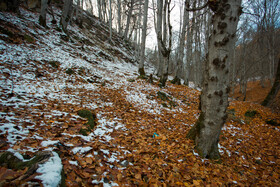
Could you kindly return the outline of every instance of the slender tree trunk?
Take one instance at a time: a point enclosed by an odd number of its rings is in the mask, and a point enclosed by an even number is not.
[[[122,23],[121,25],[122,18],[121,13],[121,0],[119,0],[117,1],[118,13],[118,32],[121,36],[122,32],[122,25],[121,27]]]
[[[103,0],[97,0],[98,14],[99,19],[102,20],[103,20],[102,11],[102,2],[101,1]]]
[[[41,26],[42,25],[44,27],[46,27],[46,16],[48,4],[48,0],[41,0],[41,10],[39,18],[39,22]]]
[[[63,7],[63,10],[61,18],[61,22],[62,28],[65,33],[67,33],[67,27],[70,21],[72,9],[73,0],[65,0]]]
[[[125,29],[124,36],[127,41],[128,38],[129,27],[130,25],[130,21],[132,14],[134,4],[134,0],[131,0],[130,7],[129,8],[129,12],[127,18],[126,28]]]
[[[147,25],[148,6],[149,1],[147,0],[145,0],[144,9],[143,25],[142,30],[141,47],[140,61],[139,66],[139,71],[138,69],[140,76],[144,76],[145,74],[144,68],[145,52],[146,37]]]
[[[109,19],[110,33],[110,42],[112,42],[112,2],[111,1],[113,0],[109,0]]]
[[[189,81],[189,71],[191,62],[192,46],[192,27],[189,22],[190,16],[188,11],[187,18],[187,25],[188,23],[187,30],[187,37],[186,54],[186,61],[184,69],[185,74],[184,77],[184,85],[187,85],[188,87]],[[187,8],[189,8],[189,2],[187,5]]]
[[[186,29],[187,23],[189,15],[189,13],[186,8],[187,6],[188,8],[188,0],[185,0],[184,10],[183,17],[183,23],[179,41],[178,51],[178,55],[176,61],[175,72],[175,76],[173,82],[174,84],[178,84],[179,85],[181,83],[180,78],[180,70],[181,72],[183,68],[184,50],[185,43]]]
[[[205,69],[203,87],[201,98],[201,113],[199,119],[189,132],[188,137],[195,140],[196,148],[200,156],[212,159],[220,158],[218,147],[219,136],[223,125],[227,117],[226,112],[228,104],[228,94],[230,90],[228,79],[228,75],[229,71],[228,62],[232,60],[229,55],[234,44],[234,39],[237,28],[237,24],[241,13],[241,0],[230,0],[226,1],[220,0],[215,1],[209,1],[209,6],[214,12],[212,19],[213,31],[209,39],[209,54]]]
[[[265,99],[262,103],[263,106],[270,106],[272,103],[277,94],[280,89],[280,59],[279,57],[277,71],[275,76],[274,83],[269,93]]]
[[[158,47],[158,76],[161,77],[162,75],[162,69],[163,57],[161,52],[162,44],[161,42],[162,38],[162,19],[163,21],[162,17],[163,5],[163,0],[158,0],[157,3],[157,19],[156,17],[157,23],[155,28],[156,28],[157,39]]]

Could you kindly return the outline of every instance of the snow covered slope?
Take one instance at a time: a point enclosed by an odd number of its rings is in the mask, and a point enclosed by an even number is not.
[[[52,24],[49,15],[47,23],[48,28],[41,27],[38,23],[39,14],[20,7],[21,17],[13,13],[0,12],[0,88],[1,92],[0,99],[0,129],[1,141],[7,143],[0,148],[15,153],[19,158],[23,159],[22,155],[32,157],[35,152],[44,150],[57,151],[60,155],[60,159],[54,151],[53,157],[36,171],[43,174],[39,176],[33,175],[29,180],[40,179],[45,186],[55,186],[60,183],[61,177],[53,177],[61,173],[62,164],[67,175],[66,182],[70,185],[80,184],[81,180],[91,184],[102,184],[112,186],[117,186],[116,177],[121,170],[134,165],[128,161],[127,156],[132,154],[134,150],[127,144],[122,144],[121,136],[131,135],[132,130],[138,130],[150,132],[149,128],[155,129],[155,126],[137,126],[143,122],[141,114],[159,121],[150,123],[157,123],[168,113],[178,112],[182,115],[190,113],[182,108],[192,108],[191,115],[197,115],[196,106],[185,102],[197,103],[197,91],[189,88],[190,94],[188,99],[181,100],[174,98],[163,105],[162,101],[157,98],[158,86],[147,83],[146,80],[138,79],[137,66],[133,50],[114,33],[112,43],[108,39],[108,27],[93,17],[84,13],[84,24],[82,29],[73,23],[68,27],[70,38],[62,32],[58,24]],[[95,112],[97,116],[97,126],[86,135],[80,132],[85,128],[84,124],[87,120],[77,115],[77,111],[81,109],[88,109]],[[60,10],[54,7],[55,17],[59,21]],[[153,72],[153,68],[146,64],[146,70],[149,74]],[[167,89],[161,89],[165,94],[169,95]],[[50,178],[57,178],[58,181],[50,180]],[[137,127],[130,127],[133,122]],[[119,175],[119,181],[124,180]],[[128,116],[129,113],[135,117]],[[51,173],[47,174],[48,169]]]

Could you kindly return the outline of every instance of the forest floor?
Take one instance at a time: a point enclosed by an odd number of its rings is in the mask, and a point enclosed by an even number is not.
[[[270,81],[268,80],[267,79],[264,83],[264,87],[262,87],[260,81],[258,80],[254,81],[252,81],[248,82],[247,87],[246,93],[246,97],[245,101],[248,101],[256,103],[261,104],[264,100],[269,92],[272,86]],[[274,100],[273,104],[269,107],[272,108],[274,112],[280,113],[280,93],[278,93],[278,94]],[[230,96],[237,100],[243,101],[244,100],[244,96],[240,91],[240,87],[239,85],[235,87],[235,92],[233,97],[232,93]]]
[[[50,25],[48,30],[41,27],[36,22],[39,14],[22,9],[23,19],[11,13],[0,13],[1,30],[7,30],[0,35],[0,91],[0,149],[2,153],[8,151],[24,162],[28,161],[39,151],[51,151],[53,155],[49,161],[39,164],[37,171],[29,174],[26,168],[18,170],[12,169],[1,159],[0,185],[16,185],[39,184],[55,186],[65,179],[66,186],[190,186],[256,186],[279,186],[280,182],[280,127],[280,115],[255,102],[230,99],[229,116],[220,136],[219,149],[222,159],[214,161],[200,158],[194,150],[194,142],[185,138],[187,133],[199,117],[198,103],[199,91],[191,87],[174,85],[168,82],[166,88],[159,88],[157,80],[152,84],[145,79],[138,78],[137,64],[127,63],[123,56],[129,59],[129,51],[120,46],[111,46],[105,42],[101,45],[97,45],[97,41],[89,40],[93,45],[80,45],[64,41],[56,27]],[[81,38],[87,37],[75,26],[69,26],[72,34]],[[93,113],[85,118],[78,111],[87,110]],[[25,35],[19,34],[13,37],[12,30],[14,35],[18,33],[27,33],[35,38],[35,42]],[[147,66],[147,73],[152,73],[154,68]],[[94,127],[89,126],[94,120]],[[120,54],[122,58],[113,55]],[[61,171],[65,174],[60,176]]]

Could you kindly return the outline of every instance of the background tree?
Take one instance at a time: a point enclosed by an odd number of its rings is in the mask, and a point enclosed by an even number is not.
[[[274,99],[278,93],[280,89],[280,59],[279,57],[277,70],[275,78],[274,83],[269,93],[265,99],[262,103],[263,106],[270,106],[272,103]]]
[[[61,18],[61,22],[62,28],[65,33],[67,33],[67,27],[70,21],[71,15],[72,10],[73,0],[65,0],[63,7],[63,10]]]
[[[139,65],[139,72],[140,76],[144,76],[145,74],[144,68],[145,54],[146,37],[147,29],[147,25],[148,9],[149,1],[147,0],[145,0],[144,9],[143,25],[142,30],[141,48],[140,60]]]
[[[160,71],[160,86],[164,88],[168,77],[168,71],[169,61],[172,43],[172,27],[170,21],[170,13],[171,11],[170,6],[171,0],[165,0],[163,5],[163,0],[158,0],[157,3],[157,20],[156,31],[157,37],[158,51],[160,58],[158,58],[163,60],[159,63],[158,71]]]
[[[39,18],[39,22],[42,26],[46,27],[46,16],[48,5],[48,0],[41,0],[41,10]]]

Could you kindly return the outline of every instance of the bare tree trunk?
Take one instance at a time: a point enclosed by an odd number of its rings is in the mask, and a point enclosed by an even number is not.
[[[44,27],[46,27],[46,16],[48,4],[48,0],[41,0],[41,10],[39,18],[39,22],[41,26],[42,25]]]
[[[102,11],[102,0],[97,0],[98,14],[99,19],[102,20],[103,20]]]
[[[129,8],[129,12],[127,18],[126,28],[125,29],[124,36],[127,41],[128,38],[129,27],[130,25],[130,21],[132,14],[134,4],[134,0],[131,0],[130,7]]]
[[[165,15],[166,15],[166,13],[163,13],[163,9],[162,11],[163,5],[163,0],[157,0],[158,4],[157,23],[157,38],[159,50],[159,57],[160,55],[162,56],[162,60],[159,65],[161,68],[160,85],[161,87],[165,87],[168,76],[168,71],[169,61],[171,49],[172,42],[171,44],[172,36],[170,19],[170,2],[172,1],[165,0],[165,5],[164,7],[167,7],[167,9],[165,8],[167,11],[167,17],[167,18],[162,16]],[[167,45],[164,40],[165,39],[167,39],[167,28],[162,28],[162,25],[167,25],[166,23],[168,23],[168,46]],[[167,21],[164,21],[162,20],[167,19]],[[164,37],[162,35],[163,33]]]
[[[187,52],[186,57],[186,61],[184,69],[185,74],[184,79],[184,84],[187,85],[189,84],[189,70],[191,62],[192,56],[191,58],[192,50],[192,26],[189,22],[190,16],[188,11],[187,18],[187,25],[188,23],[187,30],[187,37],[186,54]],[[187,5],[187,8],[189,8],[189,2]]]
[[[62,28],[65,33],[67,33],[67,27],[70,21],[72,9],[73,0],[65,0],[63,7],[63,10],[61,18],[61,22]]]
[[[144,68],[145,52],[146,37],[147,25],[148,6],[149,1],[147,0],[145,0],[144,9],[143,25],[142,30],[141,47],[140,61],[139,66],[139,71],[138,69],[140,76],[144,76],[145,74]]]
[[[237,28],[237,24],[241,13],[241,0],[230,0],[226,1],[220,0],[215,1],[209,1],[209,6],[214,12],[212,19],[213,31],[209,39],[209,55],[205,70],[203,88],[201,98],[201,113],[199,119],[189,132],[188,137],[195,140],[196,148],[200,156],[212,159],[220,158],[218,147],[219,136],[223,125],[227,117],[226,111],[228,104],[228,94],[230,90],[228,79],[229,68],[228,65],[228,61],[231,61],[229,54],[234,44],[234,39]]]
[[[275,76],[274,83],[269,93],[265,99],[262,103],[263,106],[270,106],[272,103],[277,94],[280,89],[280,59],[279,57],[277,71]]]
[[[112,0],[109,0],[109,20],[110,34],[110,42],[112,42]]]
[[[118,33],[121,34],[122,32],[122,25],[121,27],[122,23],[121,25],[122,18],[121,13],[121,0],[117,0],[118,12]]]
[[[182,28],[179,40],[178,53],[178,55],[176,61],[175,72],[175,76],[173,82],[175,84],[181,84],[180,77],[179,78],[180,72],[183,68],[184,50],[185,43],[186,29],[187,23],[189,15],[189,13],[186,8],[187,7],[189,6],[187,0],[185,0],[183,20],[183,24],[181,30]]]

